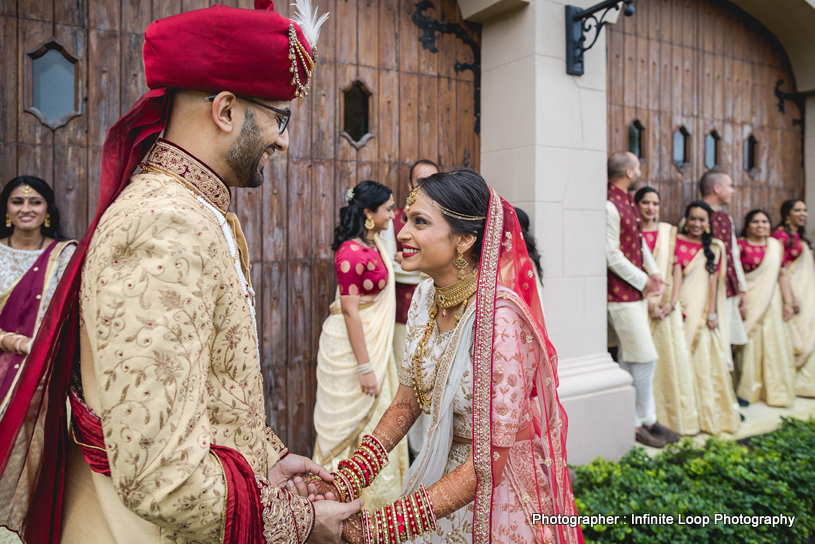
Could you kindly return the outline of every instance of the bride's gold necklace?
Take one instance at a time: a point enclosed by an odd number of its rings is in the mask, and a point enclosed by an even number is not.
[[[478,283],[478,267],[476,266],[472,272],[454,284],[446,287],[436,287],[433,305],[429,313],[429,319],[417,348],[412,358],[413,364],[413,388],[420,407],[425,414],[429,414],[432,401],[432,392],[434,388],[438,372],[438,361],[430,386],[425,388],[423,379],[422,362],[425,357],[426,345],[433,330],[437,313],[441,307],[442,315],[446,317],[446,309],[459,305],[461,305],[455,315],[456,326],[463,315],[466,308],[468,299],[476,292]]]

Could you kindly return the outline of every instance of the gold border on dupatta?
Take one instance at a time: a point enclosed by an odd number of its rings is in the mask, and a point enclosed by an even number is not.
[[[498,270],[499,265],[498,261],[503,225],[503,211],[500,197],[494,189],[490,188],[490,202],[482,249],[482,261],[485,265],[480,266],[478,293],[476,304],[476,324],[473,355],[473,443],[472,452],[477,480],[474,508],[472,544],[488,544],[491,540],[491,509],[493,488],[491,443],[492,367],[492,350],[493,344],[495,301]]]
[[[717,282],[716,291],[711,291],[708,287],[709,293],[703,311],[703,316],[707,316],[710,301],[710,297],[717,298],[717,313],[725,310],[718,307],[718,292],[721,287],[721,282],[726,276],[726,266],[719,266],[719,262],[725,257],[726,248],[723,242],[716,238],[711,239],[711,248],[714,252],[715,264],[713,265],[719,268]],[[686,274],[683,270],[683,278],[687,276],[699,263],[699,261],[704,253],[703,248],[698,251],[694,257],[685,268]],[[690,347],[692,355],[698,345],[702,328],[707,326],[707,319],[701,320],[694,335],[692,343]],[[705,265],[707,260],[705,257]]]

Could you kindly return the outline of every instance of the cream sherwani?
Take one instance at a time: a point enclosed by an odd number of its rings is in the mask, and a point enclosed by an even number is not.
[[[608,302],[609,321],[620,344],[622,359],[628,363],[648,363],[657,359],[657,352],[651,336],[650,323],[647,308],[647,300],[643,299],[635,302]],[[627,259],[620,248],[621,218],[618,210],[610,200],[606,202],[607,219],[607,230],[606,251],[607,267],[623,280],[639,290],[644,288],[650,275],[659,274],[659,269],[646,243],[643,238],[643,263],[644,271]]]
[[[287,450],[267,424],[250,289],[242,289],[241,273],[247,278],[245,252],[237,267],[216,213],[227,213],[229,190],[212,171],[179,148],[160,140],[146,157],[145,173],[136,174],[103,216],[89,246],[83,270],[81,292],[81,392],[87,405],[101,418],[111,477],[92,472],[75,450],[68,467],[63,543],[222,543],[228,490],[219,458],[209,449],[210,443],[231,448],[242,454],[260,480]],[[313,521],[313,507],[268,484],[275,508],[264,516],[267,542],[295,543],[295,525],[305,538]],[[236,221],[230,221],[239,248],[245,242]]]

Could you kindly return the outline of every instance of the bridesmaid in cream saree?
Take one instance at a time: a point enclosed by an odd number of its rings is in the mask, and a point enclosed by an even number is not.
[[[323,325],[317,359],[317,400],[314,411],[314,422],[317,433],[313,460],[331,470],[337,470],[337,463],[359,447],[363,436],[370,433],[389,405],[398,387],[397,367],[394,360],[392,344],[395,316],[395,289],[393,268],[378,235],[393,217],[394,202],[391,189],[372,181],[363,181],[346,194],[347,206],[342,208],[340,222],[335,231],[335,264],[338,281],[338,294]],[[391,463],[372,486],[365,490],[362,496],[368,505],[384,505],[396,499],[408,467],[407,444],[404,440],[395,448]]]
[[[730,374],[729,359],[725,350],[729,350],[729,342],[721,336],[717,311],[724,308],[724,267],[719,263],[724,251],[724,244],[710,235],[710,219],[712,212],[709,206],[702,201],[694,201],[686,207],[684,232],[677,235],[673,278],[672,303],[674,307],[681,302],[685,317],[684,326],[687,343],[690,349],[699,424],[702,431],[711,434],[722,432],[734,433],[740,425],[740,416]]]
[[[548,339],[533,270],[514,209],[472,171],[433,174],[408,197],[407,223],[398,236],[404,247],[403,269],[420,270],[430,276],[415,291],[408,319],[407,354],[402,364],[398,394],[373,432],[353,455],[341,463],[333,484],[320,484],[346,502],[372,481],[393,454],[392,450],[423,411],[432,417],[427,440],[411,468],[399,499],[381,509],[366,509],[346,522],[343,536],[352,543],[399,542],[547,543],[572,544],[582,542],[581,528],[534,516],[576,515],[565,453],[567,418],[557,398],[557,354]]]
[[[637,191],[634,198],[641,216],[645,241],[652,252],[661,274],[668,282],[662,295],[649,298],[649,313],[651,317],[651,331],[659,357],[656,364],[653,384],[657,418],[669,428],[682,435],[695,435],[700,431],[695,392],[695,386],[689,350],[685,335],[681,307],[671,302],[674,257],[677,235],[677,228],[667,223],[658,222],[660,199],[659,193],[653,187],[645,187]]]
[[[743,230],[738,242],[747,288],[747,315],[744,322],[748,337],[748,342],[738,359],[740,377],[737,392],[738,396],[752,402],[763,400],[770,406],[792,406],[794,399],[795,365],[792,345],[788,330],[783,318],[782,293],[791,306],[792,298],[787,271],[782,268],[783,248],[779,241],[770,237],[771,223],[768,214],[761,210],[752,210],[746,216]]]
[[[787,322],[793,345],[797,368],[795,388],[796,395],[806,397],[815,397],[815,262],[808,242],[803,233],[807,218],[806,204],[800,200],[788,200],[781,205],[781,222],[771,235],[782,243],[784,250],[783,266],[788,271],[793,299],[792,304],[785,307],[785,315],[792,309]]]

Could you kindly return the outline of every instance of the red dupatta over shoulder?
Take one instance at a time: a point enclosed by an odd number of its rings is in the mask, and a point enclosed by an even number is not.
[[[532,469],[521,477],[513,476],[517,482],[523,479],[532,484],[513,490],[527,517],[534,513],[573,517],[577,513],[567,468],[566,447],[567,418],[558,398],[557,355],[548,337],[533,270],[514,208],[492,189],[479,268],[473,360],[473,455],[477,480],[474,508],[472,543],[484,544],[501,541],[508,522],[506,515],[506,498],[496,487],[498,476],[494,462],[507,448],[498,448],[502,407],[494,405],[504,368],[496,359],[496,348],[500,343],[501,325],[497,316],[510,314],[519,316],[524,330],[532,329],[533,333],[520,340],[524,345],[536,342],[537,361],[524,361],[522,372],[515,374],[533,380],[518,389],[530,392],[527,399],[519,404],[526,413],[520,416],[530,424],[521,427],[509,456],[532,461],[522,463]],[[569,544],[584,542],[580,528],[558,523],[535,524],[536,541]]]
[[[8,515],[0,523],[21,535],[25,541],[33,543],[58,542],[66,457],[67,434],[65,405],[72,366],[79,350],[78,305],[81,269],[89,242],[101,217],[128,182],[136,167],[166,126],[171,97],[167,88],[147,92],[110,130],[104,145],[99,204],[95,218],[79,243],[64,273],[45,315],[0,425],[0,504],[15,504]]]

